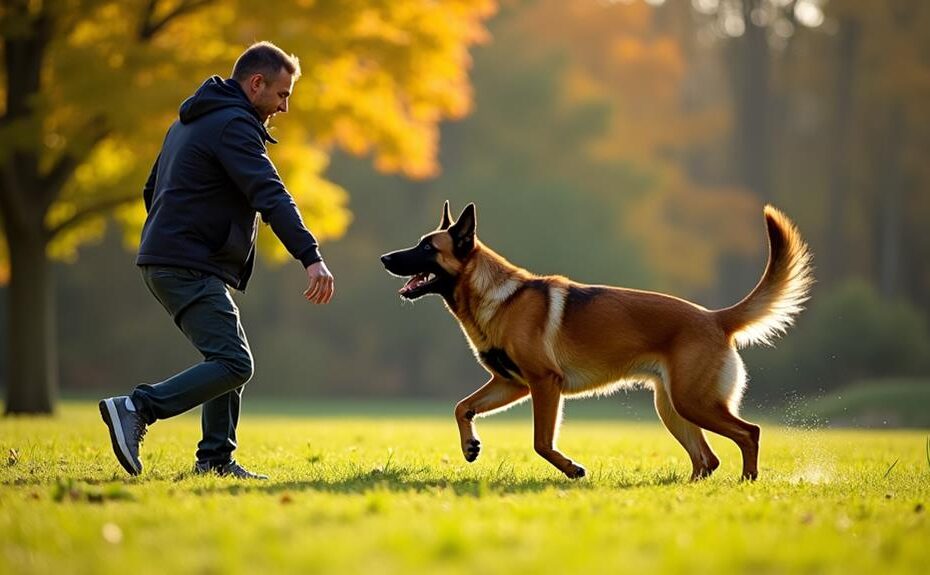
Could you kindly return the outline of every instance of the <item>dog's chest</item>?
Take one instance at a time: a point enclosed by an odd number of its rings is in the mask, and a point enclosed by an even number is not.
[[[522,372],[519,367],[506,352],[503,348],[492,347],[478,353],[479,361],[486,367],[504,379],[513,379],[522,377]]]

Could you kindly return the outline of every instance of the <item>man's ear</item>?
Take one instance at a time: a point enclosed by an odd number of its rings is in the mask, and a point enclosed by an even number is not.
[[[454,253],[458,258],[463,259],[471,252],[474,247],[476,228],[476,211],[474,203],[469,203],[464,209],[459,217],[453,225],[448,230],[453,239],[454,245]]]
[[[248,83],[249,88],[254,92],[260,91],[265,82],[265,79],[263,75],[259,73],[255,73],[249,78]]]
[[[453,223],[451,218],[450,209],[450,205],[448,199],[444,203],[442,216],[440,224],[438,229],[441,231],[447,230]]]

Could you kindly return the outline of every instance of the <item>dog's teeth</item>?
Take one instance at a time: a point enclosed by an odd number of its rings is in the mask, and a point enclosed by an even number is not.
[[[431,273],[429,274],[428,275],[426,281],[428,282],[433,280],[436,277],[435,274]]]

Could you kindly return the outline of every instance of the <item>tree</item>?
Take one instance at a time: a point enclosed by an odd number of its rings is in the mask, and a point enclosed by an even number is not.
[[[852,125],[858,126],[850,163],[862,167],[858,174],[866,183],[857,190],[872,217],[862,226],[870,240],[867,250],[871,275],[880,294],[890,300],[904,296],[923,305],[925,312],[930,312],[930,277],[921,263],[930,259],[930,242],[925,224],[930,216],[930,171],[925,160],[930,151],[930,116],[926,104],[930,95],[930,40],[925,32],[930,22],[930,6],[919,0],[896,0],[878,5],[864,1],[837,3],[836,11],[844,23],[858,34],[858,81],[855,85],[856,106],[852,111]]]
[[[735,160],[736,183],[754,192],[765,202],[773,201],[775,195],[773,178],[778,166],[773,166],[774,151],[776,147],[776,134],[782,114],[783,106],[774,87],[774,79],[778,62],[776,57],[785,52],[799,29],[820,27],[824,21],[823,5],[827,0],[695,0],[692,4],[696,12],[704,21],[704,29],[699,32],[704,38],[726,40],[724,56],[728,65],[733,110],[732,153]]]
[[[805,126],[804,130],[786,131],[777,149],[782,165],[781,194],[793,193],[818,216],[811,223],[820,226],[819,236],[810,234],[818,261],[818,282],[830,286],[856,278],[869,278],[882,296],[890,300],[905,297],[930,312],[930,279],[921,265],[912,265],[930,258],[930,241],[924,230],[930,211],[930,172],[924,159],[930,151],[930,114],[925,103],[930,95],[930,43],[924,31],[930,23],[930,6],[918,0],[895,0],[878,4],[864,0],[825,3],[824,33],[808,34],[792,42],[792,53],[784,62],[784,85],[779,87],[794,119],[786,125]]]
[[[568,101],[579,102],[599,98],[608,108],[600,138],[588,146],[588,153],[600,163],[626,167],[643,183],[635,187],[620,182],[600,181],[597,187],[603,196],[625,197],[625,203],[616,202],[615,226],[640,245],[655,281],[648,287],[725,301],[718,279],[722,262],[731,253],[755,255],[762,243],[752,241],[759,233],[759,212],[753,198],[744,187],[700,177],[688,168],[695,151],[711,147],[727,133],[726,113],[721,100],[691,98],[692,75],[701,68],[700,55],[684,49],[684,42],[693,29],[678,30],[669,6],[656,10],[647,3],[563,2],[544,0],[534,3],[521,18],[523,28],[539,38],[545,36],[548,51],[561,50],[567,63],[563,83]]]
[[[350,221],[346,191],[324,178],[330,148],[336,146],[359,155],[371,154],[378,169],[420,179],[437,173],[438,122],[467,114],[471,103],[468,48],[485,38],[483,23],[496,9],[493,0],[463,0],[435,3],[396,0],[292,2],[280,0],[217,2],[209,0],[151,0],[135,3],[103,0],[49,1],[7,0],[0,4],[0,79],[0,221],[9,256],[0,261],[9,273],[7,413],[53,411],[57,387],[55,308],[50,258],[74,259],[78,245],[101,236],[111,213],[123,227],[128,241],[135,242],[143,218],[140,187],[178,104],[208,75],[229,70],[235,58],[253,39],[267,37],[301,57],[303,75],[292,101],[294,113],[278,130],[282,144],[271,151],[305,216],[321,240],[341,235]],[[263,246],[276,245],[262,237]]]

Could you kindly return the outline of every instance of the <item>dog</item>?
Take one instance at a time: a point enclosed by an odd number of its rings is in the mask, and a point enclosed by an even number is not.
[[[704,429],[732,439],[742,452],[742,479],[755,480],[758,476],[760,427],[737,416],[747,377],[738,349],[753,344],[772,344],[793,322],[807,300],[813,280],[810,251],[792,222],[773,206],[763,208],[769,243],[769,258],[762,277],[750,294],[734,306],[714,311],[682,299],[660,293],[600,285],[584,285],[560,276],[537,276],[508,262],[476,238],[476,207],[469,203],[454,222],[446,201],[438,229],[423,236],[415,246],[380,256],[384,268],[395,276],[410,278],[398,292],[407,301],[438,294],[458,321],[477,359],[491,376],[486,384],[457,404],[454,412],[465,460],[475,462],[481,445],[474,426],[475,417],[504,409],[530,397],[532,403],[535,451],[570,479],[585,477],[586,470],[555,447],[564,397],[606,394],[625,386],[640,384],[653,388],[655,407],[662,422],[691,457],[693,481],[711,475],[721,463],[705,439]]]

